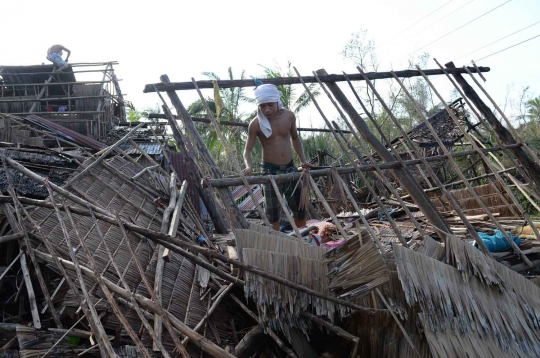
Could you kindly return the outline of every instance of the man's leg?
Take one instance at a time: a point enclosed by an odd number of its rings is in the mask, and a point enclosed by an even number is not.
[[[265,201],[265,213],[273,229],[274,230],[279,231],[280,206],[279,201],[275,192],[271,184],[263,184],[263,190]]]

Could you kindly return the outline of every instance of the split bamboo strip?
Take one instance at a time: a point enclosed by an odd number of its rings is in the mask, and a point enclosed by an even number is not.
[[[80,172],[70,178],[64,185],[66,186],[76,181],[95,167],[102,161],[114,150],[121,144],[127,140],[128,140],[130,136],[134,134],[136,130],[143,126],[143,122],[130,131],[123,137],[114,144],[99,152],[95,155],[99,157]]]

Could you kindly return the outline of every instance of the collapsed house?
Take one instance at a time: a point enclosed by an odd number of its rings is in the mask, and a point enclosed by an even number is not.
[[[525,144],[475,76],[488,68],[455,68],[450,64],[439,69],[333,75],[318,70],[317,75],[261,80],[266,83],[319,84],[348,128],[335,127],[321,110],[321,115],[343,151],[345,165],[281,175],[243,177],[239,164],[237,177],[224,177],[209,153],[176,91],[190,89],[198,89],[214,87],[210,81],[170,83],[165,75],[160,83],[147,85],[144,92],[158,92],[178,150],[170,147],[160,128],[146,123],[127,125],[121,117],[106,129],[82,133],[34,113],[0,114],[4,131],[26,131],[24,143],[5,138],[0,152],[3,168],[0,181],[2,213],[0,279],[3,320],[0,324],[0,355],[12,357],[76,356],[163,357],[450,357],[537,357],[540,353],[540,289],[536,283],[540,234],[517,195],[536,207],[540,194],[540,172],[538,156]],[[419,110],[422,123],[406,133],[370,81],[387,77],[402,86],[401,77],[422,76],[431,87],[430,75],[446,76],[461,94],[461,100],[447,104],[443,110],[428,118]],[[296,228],[283,201],[283,212],[293,229],[290,235],[270,230],[262,206],[260,187],[288,181],[302,182],[302,195],[311,207],[309,215],[325,242],[316,242],[309,238],[316,230]],[[360,115],[339,86],[335,82],[349,81],[353,97],[363,106],[350,81],[365,83],[400,131],[401,137],[380,141]],[[209,111],[207,121],[213,127],[232,161],[235,156],[220,133],[220,125]],[[505,123],[506,128],[475,92],[483,91]],[[253,80],[217,81],[217,86],[253,86]],[[214,224],[212,230],[201,219],[200,201]],[[166,92],[175,110],[175,117],[160,92]],[[369,192],[369,201],[357,200],[361,190]],[[246,219],[248,212],[258,214],[258,218]],[[486,142],[484,132],[497,143]]]

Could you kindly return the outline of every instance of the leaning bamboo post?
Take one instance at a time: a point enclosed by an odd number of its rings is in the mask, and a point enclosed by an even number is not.
[[[120,281],[125,290],[130,291],[129,286],[125,280],[124,275],[119,268],[115,261],[114,255],[111,252],[94,215],[92,215],[92,219],[95,225],[100,241],[104,248],[112,265],[120,279]],[[160,337],[158,338],[145,316],[141,311],[137,301],[130,297],[130,300],[137,314],[153,340],[164,357],[170,357],[168,353],[162,345]],[[121,312],[115,300],[113,299],[112,307],[115,313],[126,329],[126,330],[144,356],[150,355]],[[86,255],[92,269],[97,277],[101,276],[98,271],[92,254],[86,244],[85,240],[81,240],[76,224],[68,208],[65,205],[65,211],[69,219],[76,237],[80,242]],[[100,286],[106,290],[104,292],[108,291],[108,288],[100,282]],[[107,298],[108,299],[113,297],[109,294]],[[90,214],[93,214],[90,208],[89,210]]]
[[[184,156],[184,164],[188,170],[188,174],[192,180],[212,219],[215,229],[218,234],[227,234],[230,228],[230,224],[227,220],[227,213],[222,210],[218,203],[218,200],[214,191],[210,188],[206,188],[201,184],[202,174],[202,170],[189,154]],[[190,153],[194,157],[199,157],[192,145],[188,140],[184,140],[184,136],[181,131],[179,126],[173,115],[167,106],[163,97],[158,93],[163,103],[162,107],[173,133],[174,138],[179,149],[185,153]]]
[[[269,175],[270,180],[273,188],[275,192],[282,209],[285,214],[287,219],[291,225],[296,235],[299,240],[302,240],[302,236],[292,217],[284,200],[281,193],[280,194],[279,188],[272,175]]]
[[[209,172],[215,178],[222,178],[222,174],[217,167],[217,165],[201,138],[189,114],[183,105],[175,91],[166,91],[171,101],[177,112],[178,117],[181,119],[185,129],[198,152],[200,157],[199,160],[206,164]],[[218,189],[222,201],[225,206],[229,216],[231,224],[234,228],[241,229],[247,229],[249,225],[241,212],[238,208],[230,191],[226,189]],[[163,83],[170,83],[168,76],[162,74],[161,79]],[[176,122],[172,118],[170,122]]]
[[[516,187],[527,199],[536,209],[536,210],[540,212],[540,207],[528,194],[522,187],[523,184],[519,182],[516,178],[509,173],[504,174],[516,185]]]
[[[19,251],[19,253],[15,258],[4,270],[0,276],[0,282],[2,279],[9,271],[14,264],[19,261],[20,257],[23,253],[22,251]]]
[[[48,89],[48,86],[45,85],[47,85],[55,78],[53,77],[57,74],[53,69],[53,71],[50,75],[50,77],[44,82],[45,86],[43,86],[41,90],[35,99],[36,101],[33,103],[29,111],[29,113],[32,113],[36,111],[36,107],[41,103],[37,101],[38,100],[40,100]]]
[[[402,244],[406,247],[408,247],[407,241],[403,236],[399,228],[382,202],[379,196],[374,190],[372,186],[359,169],[355,161],[349,155],[345,146],[340,139],[341,139],[336,132],[323,112],[308,86],[301,80],[305,90],[308,94],[325,122],[336,139],[340,147],[351,163],[357,174],[371,194],[390,224],[396,235]],[[357,152],[355,147],[348,141],[349,148],[356,154],[358,158],[362,158]],[[296,68],[294,69],[300,79],[302,78]],[[372,161],[372,165],[376,166],[376,162]],[[380,178],[384,180],[384,177]]]
[[[505,121],[510,130],[504,127],[499,121],[494,114],[462,76],[458,74],[453,74],[454,78],[462,88],[465,94],[474,104],[493,128],[500,143],[508,144],[512,144],[517,142],[521,144],[521,148],[516,148],[512,150],[515,155],[517,160],[523,165],[523,169],[527,172],[536,185],[540,188],[540,169],[539,160],[535,153],[524,142],[512,125],[504,113],[497,104],[477,80],[471,76],[473,80],[490,101]],[[454,63],[450,62],[446,64],[446,70],[448,71],[455,68]]]
[[[188,181],[184,180],[181,186],[180,192],[178,191],[176,203],[172,215],[171,223],[167,231],[168,235],[175,237],[177,232],[181,214],[182,207],[187,189],[187,182]],[[168,260],[170,250],[166,248],[163,252],[162,257],[166,260]],[[172,175],[171,178],[172,180]]]
[[[322,194],[313,178],[310,176],[308,171],[306,171],[305,176],[306,174],[309,178],[311,187],[312,187],[316,194],[319,199],[332,219],[338,230],[342,235],[345,240],[347,240],[348,236],[332,209],[330,207],[328,203],[323,194]]]
[[[431,167],[420,153],[417,153],[417,156],[424,165],[426,169],[437,185],[441,189],[456,212],[467,227],[471,235],[475,240],[483,251],[490,257],[490,254],[485,245],[478,235],[475,229],[463,213],[459,204],[451,194],[446,189]],[[414,151],[417,151],[415,146],[405,132],[402,127],[375,88],[368,79],[366,83],[377,97],[388,115],[402,134],[404,138],[406,138]],[[365,78],[367,78],[360,67],[356,67]],[[430,223],[435,226],[434,222],[430,220]],[[446,232],[451,233],[451,230]],[[424,210],[422,211],[426,214]]]
[[[511,190],[506,187],[503,179],[486,156],[463,128],[459,122],[453,111],[451,111],[442,97],[421,69],[417,65],[417,68],[423,76],[426,81],[444,105],[447,111],[450,115],[456,126],[461,130],[471,143],[474,149],[481,157],[490,170],[494,173],[496,179],[500,181],[502,185],[506,188],[506,191],[521,213],[525,213],[524,209]],[[510,244],[522,258],[526,257],[512,239],[500,225],[498,221],[494,220],[495,225],[503,232],[503,234]],[[526,214],[525,218],[531,227],[535,225]],[[498,194],[502,196],[505,202],[507,202],[494,183],[493,186]],[[540,235],[535,231],[536,240],[540,240]],[[524,259],[525,263],[533,265],[531,264],[527,257],[527,260]],[[452,159],[451,162],[456,163]]]
[[[501,109],[498,105],[484,88],[476,79],[468,68],[464,66],[465,71],[468,73],[476,84],[481,90],[500,114],[505,121],[507,125],[510,129],[512,133],[532,157],[537,166],[540,160],[536,154],[523,140],[519,134],[512,125],[506,115]],[[487,115],[485,119],[490,119]]]
[[[30,303],[31,314],[34,328],[39,329],[41,328],[41,323],[37,306],[35,294],[31,281],[29,270],[27,264],[26,257],[25,253],[21,250],[20,261],[21,268],[23,275],[23,277],[27,291],[28,298]]]
[[[360,116],[354,107],[335,83],[329,82],[325,82],[336,99],[355,124],[362,137],[372,146],[385,162],[392,162],[396,160],[383,143],[372,133],[367,124]],[[402,185],[412,196],[415,201],[419,206],[433,226],[438,228],[443,231],[447,232],[451,231],[446,223],[431,201],[419,186],[416,181],[405,168],[400,167],[392,170]]]
[[[501,226],[471,185],[457,164],[453,159],[449,159],[451,164],[455,171],[466,186],[467,188],[480,206],[486,213],[490,219],[497,226],[513,249],[518,253],[527,264],[532,266],[532,264],[525,254],[524,255],[512,239]],[[447,155],[449,152],[440,139],[436,132],[423,113],[417,106],[416,102],[414,102],[417,111],[431,133],[443,152]],[[424,77],[429,85],[434,91],[444,105],[452,119],[457,122],[455,115],[451,109],[446,104],[444,100],[426,77]],[[412,96],[396,75],[396,79],[408,97],[414,101]],[[482,240],[477,240],[478,243]]]
[[[196,90],[199,95],[200,99],[204,106],[206,110],[207,114],[222,145],[225,150],[227,156],[232,160],[234,167],[241,179],[258,212],[260,216],[268,227],[271,227],[271,224],[268,219],[260,204],[252,191],[250,186],[247,182],[246,178],[235,155],[230,147],[229,143],[223,135],[220,128],[209,107],[207,102],[201,92],[194,78],[192,78],[192,81]]]
[[[161,233],[167,233],[169,232],[170,217],[175,207],[178,191],[176,187],[176,174],[173,172],[170,177],[169,187],[170,195],[169,205],[168,205],[163,214],[162,218]],[[164,259],[163,255],[166,248],[160,245],[156,249],[158,252],[155,274],[154,287],[154,291],[159,302],[162,303],[161,286],[162,288],[162,279],[164,267]],[[154,319],[154,329],[159,340],[161,341],[162,337],[162,321],[159,314],[155,314]],[[154,341],[153,350],[158,352],[158,345]]]
[[[498,138],[499,136],[495,131],[493,124],[493,119],[489,121],[481,115],[480,115],[471,101],[478,98],[471,86],[462,78],[463,82],[460,82],[461,86],[456,83],[457,78],[453,79],[447,71],[449,69],[444,67],[435,59],[433,59],[446,76],[467,104],[475,116],[493,136]],[[521,168],[513,157],[517,157],[516,151],[514,148],[508,149],[506,148],[502,150],[525,179],[526,178],[531,181],[533,181],[526,168]],[[537,194],[540,194],[540,188],[535,185],[534,188]],[[463,92],[465,91],[469,92],[469,97]],[[502,141],[499,139],[499,143],[503,143],[506,141]],[[510,155],[511,150],[515,155]],[[483,102],[478,104],[479,107]],[[450,67],[450,63],[446,65]]]

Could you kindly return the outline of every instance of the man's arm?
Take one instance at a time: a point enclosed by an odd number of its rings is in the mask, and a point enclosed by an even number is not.
[[[306,160],[306,159],[304,155],[303,149],[298,133],[296,125],[296,118],[294,114],[292,114],[290,134],[291,140],[292,145],[294,150],[298,156],[300,161],[303,168],[309,168],[313,166]]]
[[[243,156],[246,167],[243,171],[244,175],[251,175],[252,169],[252,151],[254,147],[256,141],[257,131],[257,126],[254,119],[248,126],[248,137],[246,142],[244,151]]]
[[[65,60],[67,62],[70,56],[71,52],[70,50],[63,46],[62,45],[62,50],[67,52],[68,54]]]

